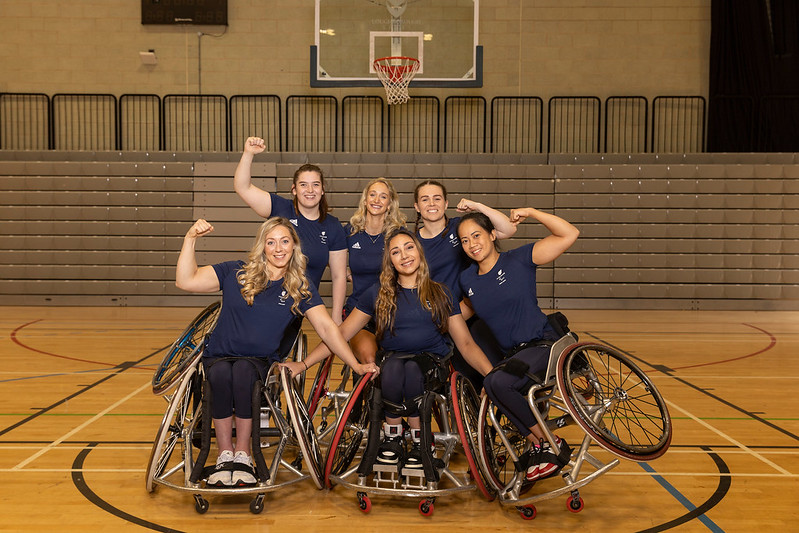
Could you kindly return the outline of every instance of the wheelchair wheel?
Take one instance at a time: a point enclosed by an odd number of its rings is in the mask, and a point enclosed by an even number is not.
[[[335,356],[331,355],[319,366],[307,401],[308,412],[313,419],[320,404],[322,398],[327,391],[332,363]]]
[[[320,466],[322,461],[322,457],[311,418],[308,414],[301,392],[297,388],[296,383],[292,380],[288,369],[273,365],[280,374],[280,380],[283,391],[287,413],[293,428],[297,444],[304,459],[311,479],[318,489],[323,488]]]
[[[472,476],[478,489],[487,500],[491,501],[495,498],[495,494],[486,480],[486,476],[479,466],[475,456],[478,450],[479,410],[480,406],[479,398],[470,381],[458,372],[454,372],[450,378],[450,396],[452,404],[452,410],[464,453]]]
[[[516,457],[520,457],[528,446],[528,441],[516,428],[513,423],[492,404],[488,397],[484,397],[481,402],[478,417],[478,440],[479,460],[490,484],[496,490],[502,492],[511,482],[517,473],[511,451]],[[510,451],[501,438],[501,434],[504,435],[511,447]],[[490,413],[494,414],[497,424],[489,417]]]
[[[333,487],[329,476],[343,474],[352,463],[357,455],[361,444],[368,434],[369,410],[366,404],[372,384],[371,375],[365,375],[360,378],[356,386],[349,396],[337,421],[334,433],[327,454],[325,462],[324,481],[328,488]]]
[[[620,457],[637,461],[649,461],[661,456],[667,449],[671,441],[672,431],[670,416],[664,400],[648,376],[625,355],[617,350],[600,344],[585,343],[572,345],[559,356],[556,372],[557,382],[567,408],[574,419],[601,447]]]
[[[156,436],[150,456],[146,473],[146,487],[148,492],[152,492],[154,488],[154,479],[171,474],[170,470],[174,471],[191,469],[191,465],[185,465],[185,457],[178,457],[176,461],[171,459],[176,447],[178,456],[185,450],[190,453],[186,448],[192,446],[191,435],[194,429],[200,427],[202,378],[197,365],[189,368],[172,396]],[[177,446],[180,441],[181,446]]]
[[[152,379],[152,385],[153,393],[157,395],[163,395],[179,381],[186,370],[195,365],[196,361],[201,357],[205,339],[215,326],[222,303],[218,301],[211,304],[199,313],[175,341],[157,368]]]

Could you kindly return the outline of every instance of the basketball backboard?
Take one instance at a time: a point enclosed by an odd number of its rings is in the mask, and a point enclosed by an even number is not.
[[[479,0],[315,0],[315,44],[311,48],[311,87],[377,87],[381,86],[372,62],[380,57],[401,56],[417,58],[421,66],[410,87],[482,87],[482,50],[478,43],[479,16]]]

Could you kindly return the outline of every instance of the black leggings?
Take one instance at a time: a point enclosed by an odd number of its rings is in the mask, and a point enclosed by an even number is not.
[[[380,375],[382,398],[396,404],[403,404],[411,410],[407,415],[412,417],[420,415],[413,400],[424,394],[424,376],[420,367],[413,359],[394,356],[387,359],[382,363]],[[399,415],[386,409],[385,415],[396,419]]]
[[[270,364],[270,360],[259,358],[245,358],[204,358],[207,379],[212,391],[211,413],[213,419],[222,419],[230,417],[235,413],[236,418],[252,419],[252,392],[254,384],[265,376]]]
[[[510,419],[524,437],[532,432],[528,429],[538,423],[527,401],[526,394],[532,384],[532,380],[525,376],[520,377],[499,369],[486,376],[483,383],[487,395],[498,409]],[[531,346],[517,352],[512,358],[522,361],[529,366],[528,373],[535,374],[546,369],[551,348],[547,346]]]

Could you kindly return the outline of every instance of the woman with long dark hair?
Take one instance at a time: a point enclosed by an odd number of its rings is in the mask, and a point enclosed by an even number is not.
[[[425,379],[422,366],[430,367],[442,383],[448,374],[445,362],[452,351],[450,338],[468,363],[484,375],[491,369],[491,364],[473,340],[461,315],[459,306],[445,286],[431,279],[422,247],[414,234],[401,228],[387,237],[379,283],[367,290],[359,300],[356,307],[342,324],[341,329],[344,338],[350,338],[373,318],[375,322],[377,343],[379,347],[378,360],[381,364],[381,383],[382,397],[386,403],[384,429],[385,440],[379,448],[377,462],[421,469],[420,440],[420,419],[416,403],[424,393]],[[395,406],[409,407],[408,422],[411,429],[411,447],[407,449],[403,433],[402,418]],[[311,352],[306,360],[308,367],[324,359],[331,352],[323,343]],[[303,365],[287,363],[293,372],[305,371]]]
[[[507,252],[500,252],[496,245],[497,233],[490,219],[481,213],[464,215],[457,230],[465,253],[474,263],[460,275],[460,285],[464,297],[462,306],[466,315],[476,314],[484,320],[499,345],[502,359],[514,358],[517,368],[527,368],[525,373],[498,370],[490,373],[483,382],[486,393],[496,405],[533,444],[533,451],[526,475],[530,481],[553,475],[564,465],[557,455],[563,457],[566,453],[553,453],[528,404],[525,394],[532,382],[528,376],[546,369],[551,344],[557,337],[537,303],[536,282],[536,270],[538,266],[553,261],[573,245],[579,235],[579,230],[561,217],[532,208],[512,209],[509,220],[516,225],[529,218],[540,223],[550,234],[542,239]],[[561,452],[569,446],[561,440]]]

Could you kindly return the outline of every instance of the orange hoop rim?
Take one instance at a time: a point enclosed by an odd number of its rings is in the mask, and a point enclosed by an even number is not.
[[[373,64],[374,68],[388,74],[393,78],[396,78],[405,73],[415,68],[419,64],[419,60],[416,58],[405,56],[389,56],[385,57],[374,59]],[[394,65],[388,64],[388,62],[400,60],[408,63],[406,64]]]

